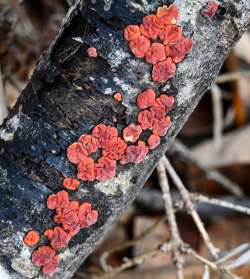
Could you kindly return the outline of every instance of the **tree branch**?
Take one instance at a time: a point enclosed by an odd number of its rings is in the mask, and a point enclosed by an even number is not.
[[[116,119],[116,125],[121,129],[129,123],[136,113],[135,98],[145,88],[151,87],[158,91],[165,89],[150,81],[151,67],[139,59],[135,59],[130,53],[122,35],[124,27],[128,24],[139,23],[144,15],[157,9],[157,1],[128,1],[124,0],[110,1],[102,0],[94,1],[88,0],[84,1],[78,0],[70,9],[56,38],[38,65],[30,81],[0,131],[0,185],[1,223],[0,228],[1,274],[2,278],[44,278],[30,261],[31,250],[23,245],[22,238],[25,232],[30,229],[36,229],[42,232],[53,225],[51,212],[45,207],[45,200],[50,193],[60,190],[63,177],[73,175],[76,171],[66,160],[66,147],[84,133],[89,133],[94,126],[102,122],[111,123]],[[170,144],[183,126],[206,90],[215,79],[228,53],[249,24],[250,14],[248,0],[230,1],[220,2],[225,9],[225,15],[218,15],[210,21],[199,14],[206,1],[182,0],[176,1],[181,13],[180,24],[187,36],[192,37],[194,48],[185,60],[178,65],[176,75],[168,84],[168,93],[175,97],[176,104],[170,115],[173,125],[159,147],[149,155],[143,163],[123,167],[119,166],[116,177],[106,183],[82,183],[74,197],[81,201],[90,201],[99,212],[100,216],[98,223],[94,226],[81,231],[70,243],[68,248],[60,253],[61,263],[59,270],[52,279],[70,278],[121,214],[133,200]],[[86,50],[90,45],[97,48],[99,56],[94,62],[86,56]],[[122,91],[124,95],[123,103],[120,107],[113,101],[112,94],[117,91]]]

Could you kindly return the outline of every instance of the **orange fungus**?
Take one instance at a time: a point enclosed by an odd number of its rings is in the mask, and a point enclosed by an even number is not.
[[[144,36],[141,35],[131,40],[129,43],[130,48],[132,52],[135,56],[135,57],[139,58],[143,58],[148,50],[150,46],[150,41]]]
[[[34,230],[29,231],[26,235],[25,235],[23,240],[26,245],[28,246],[32,246],[36,245],[39,242],[40,238],[40,237],[38,232]]]
[[[79,187],[80,183],[77,179],[73,179],[73,178],[66,177],[65,179],[64,177],[63,184],[64,188],[75,191]]]
[[[97,55],[97,51],[96,48],[92,47],[91,47],[87,49],[87,55],[90,57],[95,58],[99,55]]]
[[[168,58],[164,61],[160,62],[155,65],[154,64],[152,76],[153,80],[159,83],[162,83],[167,81],[172,77],[173,77],[176,71],[176,67],[171,58]]]
[[[141,35],[141,33],[140,29],[138,25],[128,25],[124,30],[124,36],[127,41],[129,41]]]
[[[142,127],[141,129],[140,125],[136,125],[132,123],[123,130],[123,137],[126,142],[131,142],[133,143],[137,141],[142,131]]]
[[[32,262],[37,266],[42,266],[48,263],[52,260],[55,255],[55,250],[48,246],[42,246],[40,247],[32,253]]]
[[[58,256],[54,256],[49,262],[42,267],[42,270],[43,274],[47,275],[48,276],[53,276],[53,275],[56,271],[59,265],[60,261],[59,257]]]
[[[150,149],[155,149],[160,143],[160,137],[157,135],[152,134],[152,136],[151,134],[147,141],[149,148]]]
[[[164,61],[166,58],[165,50],[165,46],[161,43],[152,43],[151,47],[150,47],[145,56],[145,60],[149,63],[152,64],[156,64],[157,62]]]

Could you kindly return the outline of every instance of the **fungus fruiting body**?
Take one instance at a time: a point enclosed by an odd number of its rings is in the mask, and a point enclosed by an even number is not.
[[[48,246],[42,246],[40,247],[32,253],[32,261],[36,266],[40,266],[39,267],[49,263],[53,258],[55,255],[55,250]]]
[[[145,109],[154,105],[155,103],[155,99],[156,95],[153,89],[147,89],[138,95],[137,100],[137,106],[141,109]]]
[[[79,180],[67,177],[65,179],[64,177],[63,184],[64,188],[75,191],[79,187],[80,183]]]
[[[140,29],[138,25],[131,25],[127,26],[124,30],[124,36],[127,41],[129,41],[141,35],[141,33]]]
[[[89,47],[87,50],[87,54],[89,57],[96,58],[98,56],[96,48],[92,47]]]
[[[116,161],[109,158],[105,156],[102,156],[95,165],[95,171],[96,179],[100,181],[106,181],[110,179],[115,176],[116,170]]]
[[[123,98],[122,93],[118,92],[117,91],[114,95],[114,98],[116,102],[121,102]]]
[[[67,232],[64,231],[61,227],[57,226],[58,227],[53,227],[55,228],[51,231],[53,232],[45,232],[45,236],[47,236],[47,237],[50,241],[51,246],[54,250],[58,250],[64,248],[68,245],[69,242],[71,237],[70,236]]]
[[[142,127],[141,129],[140,125],[136,125],[132,123],[123,130],[123,137],[126,142],[131,142],[133,143],[137,141],[142,131]]]
[[[131,52],[138,58],[145,58],[145,61],[153,65],[152,78],[156,83],[164,83],[174,76],[176,69],[176,64],[183,60],[192,47],[192,41],[189,39],[184,37],[182,33],[182,29],[176,25],[179,15],[178,9],[176,5],[172,4],[173,5],[160,7],[157,10],[156,14],[147,15],[143,19],[141,25],[130,25],[125,28],[124,33],[124,38],[128,41]],[[205,14],[210,14],[217,9],[214,4],[209,4],[207,10],[205,10]]]
[[[165,46],[161,43],[152,43],[152,44],[147,52],[145,56],[145,60],[149,63],[151,64],[155,64],[159,62],[164,61],[166,59]]]
[[[146,37],[149,39],[151,39],[156,40],[161,30],[157,24],[156,19],[157,21],[157,17],[154,15],[148,15],[143,18],[143,22],[140,26],[141,33]]]
[[[127,147],[127,143],[119,137],[118,137],[115,143],[111,146],[107,148],[103,149],[102,154],[107,157],[111,159],[112,160],[120,160],[123,156],[125,153]]]
[[[56,271],[58,267],[60,262],[60,259],[57,255],[53,257],[47,264],[43,265],[42,270],[43,274],[47,275],[48,276],[53,276],[53,275]]]
[[[23,240],[26,245],[29,246],[33,246],[37,244],[39,242],[40,238],[39,232],[35,231],[36,230],[32,230],[30,231],[25,235]]]
[[[89,157],[85,157],[77,166],[78,171],[77,176],[78,179],[85,181],[93,181],[95,178],[94,165],[94,161],[93,159]]]
[[[154,134],[150,135],[150,136],[147,141],[149,148],[150,149],[152,150],[153,149],[157,148],[159,146],[160,142],[160,137],[157,135]]]
[[[120,164],[135,163],[139,163],[143,161],[146,157],[148,153],[149,149],[143,141],[139,141],[137,145],[132,145],[127,147],[126,153],[124,157],[120,162],[122,163]]]
[[[176,66],[173,62],[173,60],[169,57],[164,61],[160,62],[154,65],[153,68],[152,76],[153,80],[159,83],[162,83],[167,81],[172,77],[175,75],[176,70]]]
[[[129,42],[129,46],[131,50],[135,57],[139,58],[143,58],[147,52],[150,46],[150,42],[149,39],[142,35],[136,37]]]
[[[219,7],[219,6],[220,5],[215,2],[209,2],[207,6],[204,10],[202,10],[201,14],[205,17],[211,18],[214,17]]]
[[[82,228],[86,228],[96,223],[98,218],[98,212],[95,210],[93,210],[91,204],[86,202],[86,203],[81,204],[79,208],[79,214],[78,212],[79,219],[79,223],[81,227]]]

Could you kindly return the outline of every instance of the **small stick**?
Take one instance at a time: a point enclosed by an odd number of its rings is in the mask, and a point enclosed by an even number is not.
[[[194,205],[191,200],[189,193],[187,190],[179,177],[170,163],[166,156],[165,155],[162,159],[164,163],[166,169],[173,180],[174,183],[179,191],[182,198],[188,211],[188,212],[192,217],[204,241],[204,242],[208,249],[210,253],[214,258],[214,259],[218,259],[218,254],[219,250],[213,245],[207,232],[199,216],[194,207]]]
[[[179,250],[179,248],[182,243],[182,242],[177,225],[172,202],[169,185],[163,161],[163,159],[161,159],[157,166],[157,171],[159,180],[159,184],[161,188],[163,194],[163,198],[165,206],[166,214],[168,220],[170,232],[171,234],[171,241],[176,244],[176,246],[173,250],[173,259],[175,264],[177,268],[177,278],[180,279],[184,279],[184,272],[183,268],[184,260]]]
[[[250,78],[250,71],[239,71],[237,72],[237,71],[235,72],[227,73],[219,75],[216,80],[216,81],[217,84],[221,84],[234,81],[239,79],[242,78]]]
[[[223,126],[222,122],[223,116],[223,112],[222,103],[221,98],[222,100],[222,94],[220,89],[215,83],[211,88],[211,92],[213,108],[213,120],[214,118],[213,125],[214,145],[217,150],[221,148],[222,142],[222,136]]]
[[[246,206],[236,205],[230,202],[221,200],[219,199],[207,197],[203,195],[199,194],[191,194],[192,200],[195,202],[199,202],[211,204],[222,207],[234,210],[245,214],[250,215],[250,208],[244,207]]]

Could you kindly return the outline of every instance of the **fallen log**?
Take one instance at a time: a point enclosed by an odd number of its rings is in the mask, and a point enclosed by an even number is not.
[[[115,125],[120,130],[134,120],[138,111],[135,102],[136,96],[143,90],[150,87],[158,91],[162,90],[175,97],[175,105],[171,112],[172,126],[158,148],[151,152],[141,164],[118,165],[116,176],[107,182],[90,182],[82,183],[78,191],[70,195],[76,199],[82,201],[90,201],[99,213],[99,220],[95,225],[83,230],[70,241],[68,248],[59,253],[61,259],[60,268],[53,278],[71,278],[75,272],[120,215],[134,199],[153,170],[158,161],[183,126],[203,95],[216,77],[228,53],[249,25],[250,11],[248,0],[230,1],[220,2],[220,8],[214,18],[208,18],[201,15],[201,10],[207,5],[207,1],[182,0],[176,1],[181,15],[179,23],[182,27],[185,35],[192,38],[193,48],[186,58],[178,65],[176,74],[165,86],[160,86],[151,80],[151,66],[131,54],[123,37],[123,30],[126,25],[141,22],[143,16],[157,10],[157,1],[91,0],[82,1],[78,0],[71,7],[55,40],[44,55],[14,108],[0,129],[0,187],[1,191],[0,202],[0,216],[1,220],[0,231],[0,278],[44,278],[39,269],[34,266],[31,261],[32,249],[25,246],[23,242],[23,236],[29,229],[35,229],[42,233],[46,229],[54,225],[51,211],[46,208],[46,199],[48,195],[62,189],[63,176],[75,175],[75,167],[68,163],[65,149],[83,133],[89,133],[94,126],[100,123]],[[98,57],[94,60],[86,57],[86,49],[92,45],[98,50]],[[115,91],[123,91],[123,100],[121,104],[114,101],[112,96]]]

